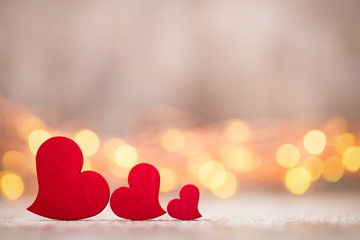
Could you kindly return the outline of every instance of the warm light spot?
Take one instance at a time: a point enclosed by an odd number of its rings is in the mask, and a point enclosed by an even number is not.
[[[199,174],[198,174],[200,182],[207,188],[211,188],[211,180],[214,175],[219,172],[224,171],[224,167],[218,162],[214,161],[209,161],[205,163],[200,167]]]
[[[160,192],[167,192],[172,191],[176,184],[176,178],[175,174],[171,169],[165,168],[161,168],[159,169],[160,179],[161,177],[160,186]]]
[[[318,180],[322,173],[323,169],[323,164],[322,160],[316,157],[309,157],[301,161],[301,166],[305,168],[310,172],[311,176],[311,180],[314,181]]]
[[[342,133],[346,131],[347,129],[347,120],[343,117],[335,117],[330,119],[329,119],[325,125],[324,124],[324,128],[329,134],[333,135],[337,135]]]
[[[184,132],[185,140],[185,145],[183,151],[183,152],[189,156],[192,156],[200,152],[203,148],[203,143],[200,137],[196,134],[192,132],[186,132],[185,134]]]
[[[225,125],[225,133],[228,138],[229,139],[234,142],[237,143],[242,143],[246,141],[249,137],[250,133],[250,129],[249,128],[244,122],[238,120],[232,119],[234,120],[229,120]]]
[[[341,135],[337,137],[336,136],[335,143],[335,148],[338,153],[342,154],[350,147],[355,145],[355,138],[353,134],[349,133],[345,133]]]
[[[130,169],[126,168],[127,169],[119,167],[116,162],[112,161],[109,162],[109,167],[112,174],[117,177],[122,178],[127,178],[129,173]]]
[[[325,134],[321,131],[317,130],[311,130],[313,131],[309,131],[305,136],[303,142],[305,150],[310,153],[316,155],[322,153],[326,145],[326,138]]]
[[[295,194],[303,194],[309,187],[311,183],[311,176],[310,172],[306,169],[302,167],[298,167],[289,170],[286,175],[285,182],[287,189],[291,192]]]
[[[200,168],[205,162],[212,161],[213,159],[211,155],[209,153],[205,152],[201,152],[197,154],[188,158],[187,165],[187,166],[189,170],[193,175],[198,176]]]
[[[236,177],[232,174],[228,172],[224,171],[220,171],[215,174],[214,175],[211,180],[211,190],[214,195],[220,198],[228,198],[235,194],[236,190],[237,190],[238,184]]]
[[[107,139],[102,146],[102,152],[103,154],[108,160],[113,161],[114,159],[115,152],[117,149],[119,147],[124,144],[125,144],[125,141],[119,138],[109,138],[111,139]]]
[[[31,152],[35,155],[36,155],[36,153],[41,144],[48,139],[51,138],[51,134],[45,130],[39,129],[38,129],[31,132],[28,138],[28,145],[30,149]]]
[[[87,171],[92,170],[92,165],[89,159],[85,157],[84,156],[82,171]]]
[[[276,159],[279,165],[286,168],[290,168],[296,166],[298,163],[300,159],[300,155],[299,151],[294,145],[290,144],[283,144],[285,145],[281,145],[277,150],[276,155]]]
[[[90,130],[85,130],[87,129],[79,131],[76,135],[75,134],[74,140],[80,147],[82,151],[85,156],[91,156],[95,154],[98,150],[100,143],[99,139],[97,135],[97,134]]]
[[[26,158],[25,155],[20,152],[16,151],[9,151],[4,154],[2,159],[2,163],[4,170],[13,171],[18,173],[19,175],[20,171],[22,174],[20,175],[24,175],[26,174],[30,164],[28,163]],[[30,165],[35,165],[35,162],[30,162],[32,163],[34,163]]]
[[[210,182],[210,187],[211,189],[215,189],[220,187],[223,186],[226,181],[228,173],[227,171],[220,171],[213,175]]]
[[[344,166],[348,171],[355,172],[359,169],[360,165],[360,147],[354,147],[356,146],[348,148],[345,152],[344,152],[342,160]]]
[[[162,137],[162,144],[163,146],[167,151],[175,153],[175,152],[179,152],[184,149],[185,143],[185,136],[179,131],[175,129],[170,129],[166,130]]]
[[[1,189],[4,195],[8,198],[12,200],[14,200],[18,198],[23,194],[24,188],[24,184],[22,179],[17,175],[13,173],[5,173],[1,178]]]
[[[261,160],[259,156],[258,156],[249,149],[243,146],[241,146],[234,144],[225,144],[221,149],[221,156],[225,164],[232,169],[241,172],[246,172],[254,170],[260,165]]]
[[[342,164],[342,161],[340,157],[335,156],[327,159],[326,159],[324,163],[323,176],[327,181],[332,182],[336,182],[342,178],[344,172],[344,168]]]
[[[125,144],[121,146],[117,148],[117,149],[115,152],[114,158],[117,165],[123,168],[129,168],[133,167],[136,163],[138,159],[138,154],[135,148],[129,145]]]
[[[27,116],[21,115],[16,119],[16,123],[17,131],[20,137],[24,139],[27,139],[30,133],[35,130],[38,129],[44,129],[46,128],[46,124],[40,119],[34,116]]]

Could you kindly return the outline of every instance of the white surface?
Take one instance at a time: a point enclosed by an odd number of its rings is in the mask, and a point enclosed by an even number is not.
[[[56,221],[43,218],[26,211],[26,205],[32,201],[12,202],[2,201],[0,205],[0,239],[82,239],[214,239],[356,239],[360,239],[360,193],[342,193],[323,193],[300,196],[294,196],[287,194],[262,194],[258,193],[248,194],[243,194],[231,199],[221,200],[210,197],[204,197],[200,199],[200,211],[204,217],[196,221],[177,221],[166,215],[150,221],[130,221],[117,218],[108,207],[99,215],[89,219],[78,221]],[[166,200],[161,204],[166,209]]]

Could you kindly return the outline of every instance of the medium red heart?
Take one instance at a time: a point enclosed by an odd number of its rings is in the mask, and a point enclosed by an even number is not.
[[[91,217],[101,212],[106,206],[109,200],[110,191],[107,181],[99,174],[92,171],[87,171],[81,172],[83,161],[82,151],[76,143],[70,139],[65,137],[53,137],[44,142],[38,150],[36,157],[36,163],[38,183],[39,187],[38,194],[35,201],[28,209],[30,211],[41,216],[54,219],[65,220],[76,220]]]
[[[162,208],[159,203],[158,197],[160,185],[160,177],[159,173],[155,167],[146,163],[142,163],[133,167],[130,172],[128,178],[129,187],[121,187],[114,191],[110,199],[110,205],[113,212],[119,217],[132,220],[145,220],[158,217],[166,213]]]
[[[167,207],[168,214],[172,217],[181,220],[193,220],[202,217],[198,210],[199,195],[200,195],[199,191],[197,187],[193,185],[185,185],[181,190],[179,195],[181,199],[174,199],[170,201]]]

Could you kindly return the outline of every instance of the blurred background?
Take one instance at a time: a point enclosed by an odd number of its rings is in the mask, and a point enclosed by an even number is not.
[[[249,191],[281,191],[297,194],[335,189],[341,191],[359,191],[360,143],[360,25],[359,19],[360,2],[327,0],[315,1],[171,1],[9,1],[1,0],[0,5],[0,119],[1,195],[3,199],[14,200],[24,196],[35,196],[37,189],[35,165],[35,154],[41,143],[51,136],[64,135],[75,140],[85,153],[84,170],[97,170],[107,179],[112,189],[127,184],[127,172],[138,162],[150,162],[159,169],[162,179],[161,191],[177,193],[182,185],[190,183],[197,184],[203,193],[222,198],[228,198]]]

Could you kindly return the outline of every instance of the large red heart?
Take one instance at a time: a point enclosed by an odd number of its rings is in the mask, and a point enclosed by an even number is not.
[[[158,217],[166,213],[160,205],[158,199],[160,183],[160,177],[159,173],[155,167],[146,163],[141,163],[132,168],[129,174],[128,179],[129,187],[121,187],[114,191],[110,199],[110,205],[113,212],[119,217],[132,220],[145,220]]]
[[[168,214],[172,217],[181,220],[193,220],[201,217],[202,216],[199,212],[198,210],[199,194],[200,196],[199,191],[197,187],[193,185],[185,185],[181,190],[179,195],[181,199],[174,199],[170,201],[167,207]]]
[[[44,217],[62,220],[76,220],[91,217],[101,212],[106,206],[109,200],[110,191],[107,181],[99,174],[92,171],[87,171],[81,172],[83,161],[82,151],[76,143],[70,139],[63,137],[53,137],[44,142],[37,151],[36,160],[37,175],[39,187],[37,198],[27,210]]]

